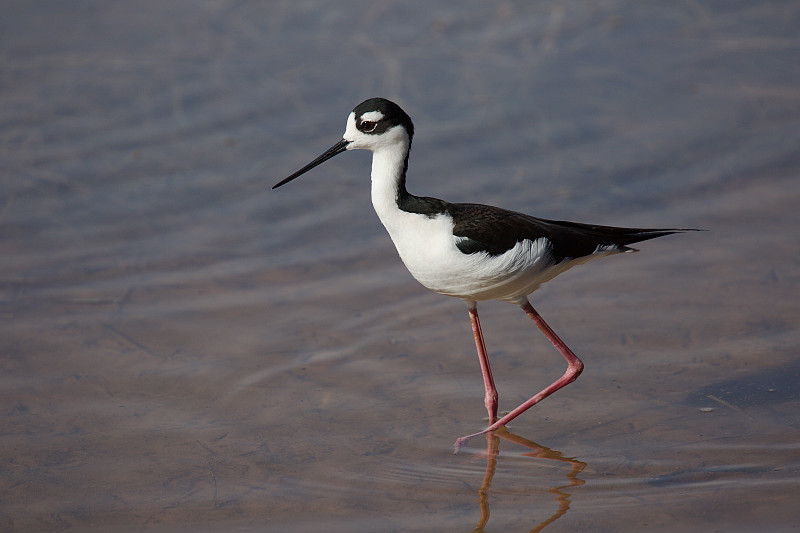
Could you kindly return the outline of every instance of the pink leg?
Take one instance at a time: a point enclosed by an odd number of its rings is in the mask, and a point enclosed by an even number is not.
[[[489,423],[491,424],[497,421],[498,395],[493,379],[492,373],[490,367],[480,324],[476,305],[469,305],[469,314],[478,355],[484,382],[485,392],[485,398],[484,402],[489,416]]]
[[[582,362],[555,333],[535,310],[527,300],[521,307],[536,324],[543,333],[567,361],[568,366],[564,374],[560,378],[495,422],[483,431],[457,439],[455,443],[455,452],[471,438],[504,426],[530,408],[558,390],[575,381],[585,367]]]

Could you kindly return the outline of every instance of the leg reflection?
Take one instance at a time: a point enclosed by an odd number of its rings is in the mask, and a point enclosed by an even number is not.
[[[587,464],[571,457],[564,457],[562,453],[540,445],[523,437],[510,433],[504,426],[497,430],[486,433],[486,469],[479,493],[479,500],[481,519],[472,533],[480,533],[484,531],[484,526],[488,523],[490,514],[488,494],[496,469],[500,438],[531,449],[531,451],[522,455],[538,459],[543,459],[567,463],[571,465],[570,471],[566,474],[567,484],[551,488],[547,491],[555,495],[558,508],[554,514],[531,529],[529,533],[536,533],[542,531],[547,525],[551,524],[566,514],[570,506],[570,493],[564,490],[582,485],[586,482],[577,477]]]

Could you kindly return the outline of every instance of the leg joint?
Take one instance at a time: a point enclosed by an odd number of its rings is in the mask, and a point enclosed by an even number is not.
[[[570,364],[567,369],[564,376],[568,379],[567,383],[571,383],[577,379],[582,372],[584,368],[584,364],[581,360],[577,360]]]

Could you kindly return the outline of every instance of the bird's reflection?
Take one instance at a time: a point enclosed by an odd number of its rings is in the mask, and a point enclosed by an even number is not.
[[[554,495],[558,506],[556,511],[548,518],[531,529],[529,533],[537,533],[566,514],[570,506],[570,494],[566,489],[582,485],[586,482],[577,477],[586,466],[586,463],[570,457],[564,457],[562,453],[540,445],[521,436],[511,433],[504,427],[486,434],[486,469],[481,487],[478,491],[481,517],[473,533],[482,533],[489,520],[490,514],[488,493],[496,470],[499,451],[500,438],[528,448],[532,451],[521,455],[533,458],[556,461],[570,464],[571,468],[565,476],[568,483],[548,489],[548,492]]]

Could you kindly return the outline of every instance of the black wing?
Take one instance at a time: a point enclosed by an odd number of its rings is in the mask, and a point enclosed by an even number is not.
[[[688,230],[680,229],[624,228],[541,219],[528,215],[491,206],[476,204],[448,204],[446,209],[454,221],[453,235],[463,238],[456,244],[465,255],[483,251],[491,255],[501,255],[523,240],[534,240],[544,237],[550,242],[553,258],[557,264],[567,258],[577,258],[587,256],[597,251],[598,246],[605,246],[625,251],[627,245],[638,242]]]

